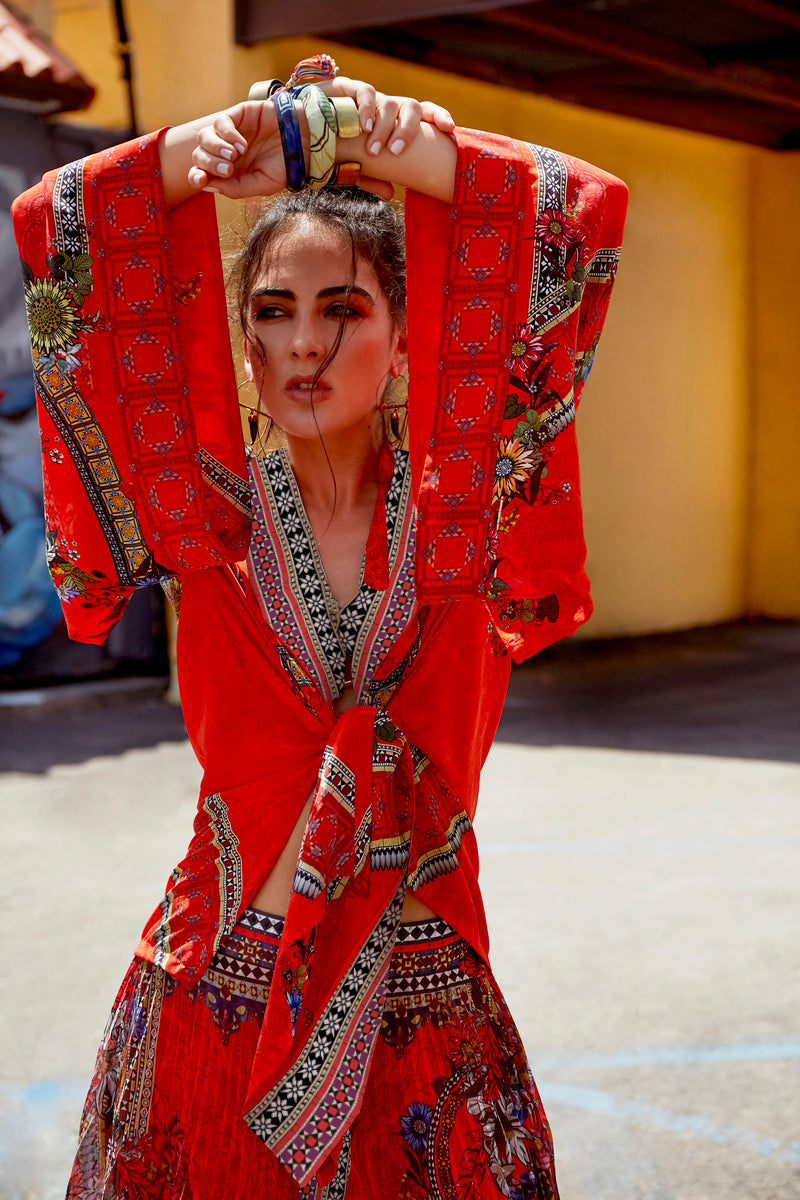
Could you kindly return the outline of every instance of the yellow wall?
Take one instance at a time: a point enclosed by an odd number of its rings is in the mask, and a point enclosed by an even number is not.
[[[751,218],[742,245],[752,240],[753,253],[752,304],[755,315],[754,346],[753,404],[750,417],[751,431],[750,565],[747,602],[750,611],[784,617],[800,616],[800,287],[800,236],[797,231],[800,208],[800,152],[761,156],[754,184]]]
[[[800,160],[717,139],[603,114],[326,44],[292,39],[247,49],[233,46],[231,10],[218,0],[129,0],[127,11],[134,47],[141,121],[145,129],[193,117],[243,98],[254,78],[286,77],[297,59],[325,47],[334,53],[344,73],[368,79],[384,90],[434,98],[451,108],[456,121],[547,144],[596,163],[628,181],[632,205],[617,288],[579,422],[589,560],[597,613],[586,630],[592,636],[653,631],[723,621],[751,612],[800,617],[800,555],[796,552],[800,515],[791,467],[800,446],[800,410],[782,401],[792,384],[790,314],[775,283],[794,286],[800,253],[790,186],[800,184]],[[113,44],[105,0],[56,0],[53,37],[101,87],[97,102],[83,117],[95,124],[126,124],[122,87],[106,67]],[[786,272],[760,265],[772,251],[777,228],[783,234]],[[795,550],[789,567],[781,550],[794,534]],[[782,404],[780,419],[766,420],[774,404]],[[792,301],[796,330],[799,300]]]

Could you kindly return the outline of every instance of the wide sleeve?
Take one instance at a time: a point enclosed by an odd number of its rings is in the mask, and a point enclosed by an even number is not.
[[[518,661],[574,631],[592,612],[587,578],[574,417],[602,328],[617,267],[627,201],[626,185],[599,169],[555,151],[487,134],[457,129],[458,162],[453,205],[409,192],[406,199],[411,456],[418,501],[417,586],[421,603],[484,596],[495,632]]]
[[[244,556],[249,535],[248,492],[213,198],[201,195],[167,212],[163,201],[157,134],[102,152],[48,174],[40,185],[18,198],[12,210],[22,264],[41,430],[49,566],[60,596],[70,636],[90,643],[104,640],[135,587]]]

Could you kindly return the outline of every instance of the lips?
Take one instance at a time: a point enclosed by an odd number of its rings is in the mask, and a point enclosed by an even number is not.
[[[299,403],[310,403],[313,398],[314,403],[325,400],[332,390],[323,378],[315,382],[313,375],[295,375],[288,380],[284,390],[290,398]]]

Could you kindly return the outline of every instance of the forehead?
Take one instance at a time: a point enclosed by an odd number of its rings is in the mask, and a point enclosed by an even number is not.
[[[376,295],[381,291],[373,266],[361,257],[356,256],[354,265],[351,243],[344,233],[322,220],[301,216],[296,218],[271,241],[255,281],[255,286],[281,287],[296,291],[302,284],[313,284],[316,289],[348,284],[352,280]]]

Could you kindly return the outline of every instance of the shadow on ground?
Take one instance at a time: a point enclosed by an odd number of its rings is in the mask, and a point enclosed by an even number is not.
[[[724,626],[632,639],[564,641],[513,672],[509,696],[497,736],[499,740],[537,746],[562,745],[715,755],[800,763],[800,624],[762,622]],[[38,707],[0,709],[0,770],[42,774],[57,764],[79,763],[94,758],[186,739],[181,710],[152,695],[95,695],[72,687],[68,701],[54,699]]]
[[[513,672],[509,696],[497,736],[499,740],[538,746],[561,745],[724,756],[800,763],[800,624],[756,621],[632,639],[562,642]]]
[[[14,771],[29,774],[43,774],[56,765],[78,764],[99,756],[115,756],[134,749],[146,749],[165,742],[182,742],[187,737],[181,710],[178,706],[167,703],[157,695],[93,695],[88,687],[80,695],[80,688],[76,685],[70,689],[71,697],[69,704],[55,701],[36,706],[0,709],[0,772]]]

